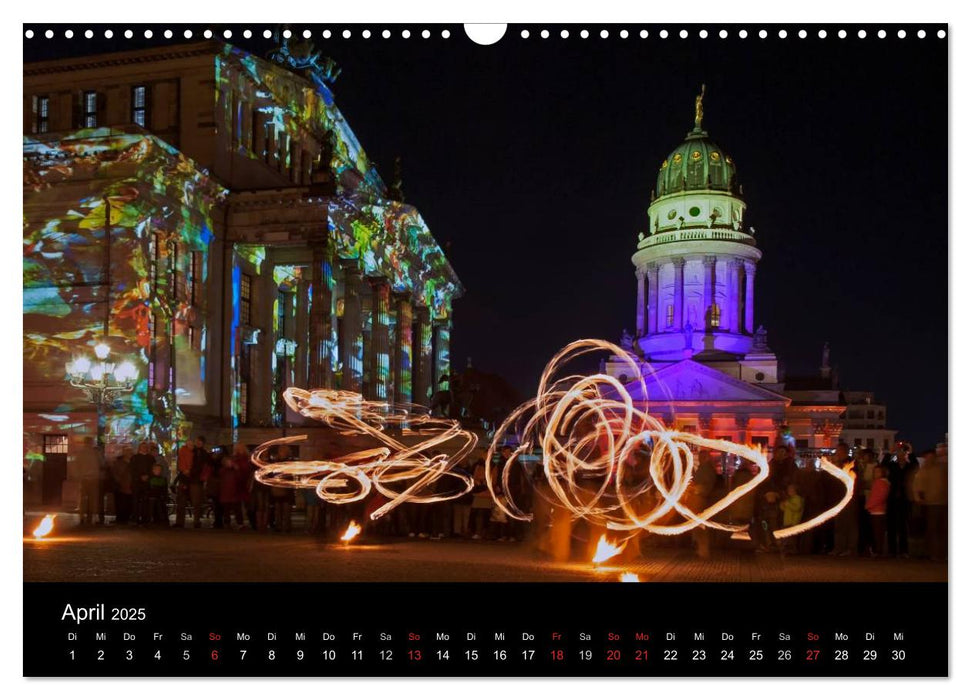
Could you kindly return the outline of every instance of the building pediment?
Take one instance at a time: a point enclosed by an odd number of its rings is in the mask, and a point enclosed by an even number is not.
[[[635,401],[687,403],[751,403],[788,405],[790,401],[787,397],[764,388],[732,377],[724,373],[687,359],[661,368],[645,376],[644,387],[638,381],[627,384],[627,390]]]

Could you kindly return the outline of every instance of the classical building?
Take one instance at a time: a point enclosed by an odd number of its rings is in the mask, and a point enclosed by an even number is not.
[[[460,282],[417,209],[404,201],[398,168],[390,185],[381,177],[335,103],[332,86],[339,70],[305,43],[284,41],[266,60],[219,41],[26,64],[24,74],[24,452],[32,472],[45,470],[52,494],[82,436],[95,433],[99,414],[83,392],[69,384],[65,365],[104,341],[115,358],[134,364],[133,390],[100,414],[108,451],[146,439],[157,440],[168,453],[191,434],[205,433],[210,442],[259,442],[303,423],[281,400],[287,386],[344,388],[373,399],[424,404],[447,383],[453,300],[463,292]]]
[[[649,411],[671,425],[712,437],[753,444],[772,444],[784,435],[805,455],[831,450],[840,438],[845,405],[825,357],[819,376],[800,378],[783,376],[778,359],[768,345],[766,331],[755,322],[756,271],[762,257],[752,228],[745,228],[746,207],[734,160],[702,128],[702,93],[696,100],[694,127],[661,164],[648,210],[649,232],[640,234],[633,261],[637,283],[636,336],[625,335],[622,343],[638,361],[647,380],[647,397],[634,388],[634,399],[648,401]],[[605,371],[623,380],[628,365],[615,357],[606,362]]]

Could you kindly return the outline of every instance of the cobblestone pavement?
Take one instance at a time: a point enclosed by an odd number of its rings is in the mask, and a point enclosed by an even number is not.
[[[57,529],[54,539],[37,541],[24,534],[24,581],[581,581],[616,580],[623,571],[635,572],[644,582],[748,582],[795,581],[873,582],[884,581],[945,581],[948,565],[921,559],[865,559],[754,553],[750,547],[715,551],[704,561],[687,548],[666,547],[654,549],[638,559],[622,565],[597,567],[587,563],[553,564],[526,543],[475,542],[466,540],[433,541],[400,539],[343,546],[301,534],[261,534],[207,529],[181,531],[123,526],[80,529],[71,524]],[[38,518],[27,518],[24,529],[32,528]]]

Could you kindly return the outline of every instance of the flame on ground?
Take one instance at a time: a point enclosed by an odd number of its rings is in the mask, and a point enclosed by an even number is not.
[[[618,546],[608,541],[606,535],[602,535],[598,543],[592,562],[596,564],[602,563],[619,554],[626,546],[626,541]]]
[[[637,574],[630,572],[623,572],[620,577],[620,582],[641,582]]]
[[[54,520],[56,516],[55,514],[46,514],[36,529],[32,533],[35,539],[41,539],[48,535],[53,530]]]
[[[341,541],[348,543],[360,534],[362,528],[353,519],[349,524],[346,531],[341,537]]]

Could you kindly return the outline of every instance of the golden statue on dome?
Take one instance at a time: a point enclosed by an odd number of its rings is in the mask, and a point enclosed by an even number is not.
[[[700,130],[703,117],[703,100],[705,93],[705,84],[702,84],[700,94],[697,95],[695,99],[695,129]]]

